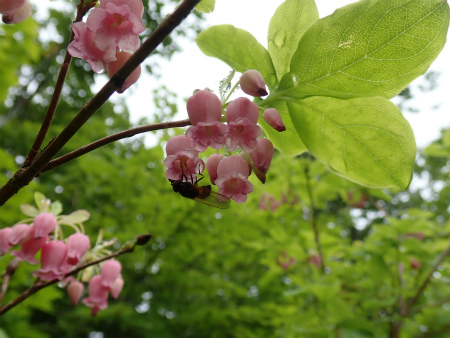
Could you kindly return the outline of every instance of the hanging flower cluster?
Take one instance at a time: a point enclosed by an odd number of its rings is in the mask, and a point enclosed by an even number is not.
[[[246,97],[240,97],[228,104],[225,113],[226,123],[222,122],[223,109],[221,100],[214,94],[208,90],[199,90],[187,102],[187,112],[192,125],[184,135],[175,136],[168,141],[166,148],[167,156],[163,164],[167,167],[166,178],[171,181],[183,181],[195,183],[198,175],[202,173],[205,167],[204,163],[199,157],[199,153],[204,151],[209,147],[218,150],[225,147],[229,156],[218,154],[211,155],[206,162],[206,167],[212,183],[218,187],[218,193],[232,199],[238,203],[243,203],[254,189],[248,178],[252,171],[264,183],[274,152],[274,148],[270,140],[263,138],[261,128],[257,123],[259,116],[259,109],[257,105]],[[253,70],[248,70],[241,76],[240,85],[244,92],[253,96],[268,95],[265,86],[265,82],[260,72]],[[272,108],[266,110],[263,115],[266,122],[278,131],[284,131],[285,127],[277,110]],[[238,156],[232,153],[242,149]]]
[[[20,222],[11,227],[0,229],[0,255],[4,255],[14,248],[10,254],[20,261],[25,261],[31,264],[40,264],[40,268],[32,273],[42,281],[60,280],[65,285],[69,284],[66,290],[73,305],[77,304],[83,294],[84,288],[83,282],[89,282],[89,296],[83,300],[83,303],[92,309],[92,315],[96,314],[99,310],[107,308],[107,301],[109,293],[116,299],[120,293],[124,283],[121,274],[121,266],[119,262],[113,259],[105,261],[102,266],[100,274],[95,275],[97,267],[89,267],[80,274],[78,280],[71,276],[65,276],[81,264],[106,256],[110,252],[104,248],[112,245],[115,241],[103,242],[100,235],[95,246],[91,249],[90,238],[84,234],[83,222],[89,218],[89,213],[84,210],[79,210],[69,215],[57,215],[60,204],[56,202],[52,203],[38,192],[35,199],[41,201],[39,210],[30,205],[22,205],[22,210],[29,216],[35,217]],[[76,231],[64,240],[62,226],[68,226]],[[40,262],[34,257],[40,252]]]
[[[20,23],[25,20],[30,16],[31,12],[31,5],[28,0],[0,0],[0,12],[2,15],[2,21],[6,24]]]
[[[72,25],[72,29],[74,33],[74,39],[69,45],[67,50],[72,56],[84,59],[89,63],[94,72],[101,73],[106,70],[110,78],[129,58],[140,46],[140,41],[138,34],[142,33],[145,29],[142,19],[144,8],[141,0],[101,0],[99,7],[93,8],[87,18],[86,22],[77,22]],[[120,93],[124,92],[127,88],[137,81],[141,72],[140,65],[127,79],[124,84],[118,91]]]

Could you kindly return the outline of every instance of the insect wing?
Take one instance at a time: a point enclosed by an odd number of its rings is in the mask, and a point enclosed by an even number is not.
[[[208,196],[203,198],[198,197],[192,198],[195,200],[201,203],[214,207],[222,209],[228,209],[230,206],[230,202],[231,202],[230,198],[229,198],[224,195],[211,191],[209,195]]]

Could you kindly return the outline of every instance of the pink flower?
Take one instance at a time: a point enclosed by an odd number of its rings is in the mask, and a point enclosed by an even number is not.
[[[13,228],[7,227],[6,228],[0,229],[0,255],[4,255],[7,252],[12,248],[12,245],[9,244],[9,238]]]
[[[196,126],[191,126],[186,132],[186,136],[192,139],[192,143],[195,150],[201,152],[205,151],[209,146],[214,149],[218,149],[222,148],[225,144],[226,140],[225,135],[228,130],[228,126],[219,121],[214,122],[198,122]]]
[[[39,277],[42,280],[52,280],[56,278],[62,279],[63,275],[61,270],[61,266],[62,266],[66,258],[67,251],[67,247],[63,241],[54,241],[50,241],[43,246],[41,252],[41,268],[33,273],[33,276]]]
[[[249,173],[248,170],[248,165],[246,161],[237,155],[233,155],[220,161],[217,170],[218,178],[214,181],[218,188],[218,193],[226,196],[232,199],[238,203],[244,203],[247,199],[247,194],[251,193],[254,189],[252,185],[248,180]]]
[[[67,288],[68,295],[72,305],[75,306],[79,301],[84,290],[84,284],[78,281],[72,281]]]
[[[27,1],[25,1],[22,6],[19,7],[12,10],[3,12],[2,15],[2,21],[7,24],[19,23],[25,21],[31,14],[31,4]],[[17,1],[18,3],[21,1]]]
[[[121,50],[132,52],[136,51],[140,45],[140,40],[137,35],[144,31],[145,27],[142,22],[139,16],[132,12],[129,6],[127,5],[116,6],[113,2],[109,1],[104,8],[99,7],[92,10],[87,20],[87,25],[89,29],[95,33],[94,41],[98,48],[105,51],[117,46]]]
[[[207,159],[206,166],[210,179],[211,183],[214,184],[218,176],[217,173],[217,168],[219,164],[219,163],[224,157],[224,155],[220,154],[213,154]]]
[[[169,180],[180,180],[195,181],[197,174],[203,172],[204,168],[204,162],[198,158],[198,152],[193,149],[191,139],[183,135],[179,135],[171,138],[167,143],[166,150],[167,156],[163,163],[168,169],[166,172],[166,178]]]
[[[50,213],[41,213],[34,218],[33,225],[33,237],[36,239],[46,236],[52,232],[53,232],[56,227],[57,223],[57,221],[54,215]]]
[[[111,287],[111,294],[114,299],[117,299],[123,288],[124,282],[122,275],[119,275],[115,280]]]
[[[259,97],[263,96],[268,95],[265,85],[265,81],[262,75],[259,71],[255,70],[246,70],[242,75],[240,79],[240,86],[243,91],[247,94],[255,97]]]
[[[214,94],[207,90],[200,90],[187,100],[187,110],[190,121],[194,127],[200,122],[213,122],[220,121],[222,112],[222,105],[220,99]]]
[[[279,132],[285,131],[287,129],[286,128],[281,118],[281,116],[279,112],[274,108],[269,108],[264,111],[263,115],[263,119],[273,128]]]
[[[67,238],[67,263],[71,265],[76,265],[83,256],[90,248],[90,241],[89,237],[81,233],[77,233],[72,235]]]
[[[39,262],[34,258],[34,257],[39,250],[43,247],[48,237],[49,236],[46,236],[41,238],[37,239],[32,238],[25,242],[21,244],[20,251],[15,251],[17,250],[12,251],[10,255],[15,256],[16,256],[19,261],[25,260],[31,264],[35,264]]]
[[[257,124],[259,113],[258,106],[247,98],[241,97],[230,103],[226,112],[226,118],[228,125],[228,131],[226,134],[226,146],[229,151],[237,150],[240,147],[248,153],[254,150],[257,144],[256,139],[262,134],[261,129]]]
[[[179,135],[177,136],[171,137],[166,146],[166,153],[168,156],[171,155],[176,155],[177,151],[184,150],[193,151],[194,149],[192,144],[192,140],[184,135]],[[198,156],[199,152],[194,152],[195,156]]]
[[[24,4],[26,0],[0,0],[0,13],[8,12],[9,11],[19,8]]]
[[[9,244],[13,246],[19,244],[21,244],[27,241],[31,238],[32,238],[33,231],[33,227],[27,224],[17,224],[12,227],[12,230],[9,237]]]
[[[257,146],[255,150],[249,153],[250,156],[256,168],[264,174],[268,172],[270,165],[274,152],[274,148],[272,143],[270,140],[263,138],[257,138]]]
[[[88,29],[86,22],[78,22],[71,25],[75,36],[73,41],[68,45],[67,51],[74,57],[82,58],[88,62],[95,73],[102,73],[106,68],[106,63],[116,60],[116,46],[114,45],[104,50],[99,49],[95,43],[94,40],[95,33]]]
[[[115,280],[119,277],[121,270],[121,265],[119,261],[112,259],[107,261],[102,265],[101,274],[101,285],[108,290],[111,290],[113,284]]]
[[[107,67],[107,74],[110,79],[128,60],[133,54],[123,51],[121,52],[117,52],[116,57],[116,61],[108,62]],[[139,65],[125,80],[121,88],[117,89],[117,91],[120,95],[122,93],[138,80],[141,74],[141,66]]]
[[[135,14],[136,15],[140,18],[142,18],[144,10],[144,6],[143,5],[142,0],[102,0],[99,7],[101,8],[105,8],[108,3],[112,3],[118,6],[126,5],[130,8],[130,12]]]
[[[90,281],[88,286],[88,290],[89,296],[82,301],[85,305],[92,308],[91,312],[92,316],[95,316],[99,310],[103,310],[107,308],[108,291],[102,287],[102,277],[99,275],[95,275],[97,276],[92,277]]]

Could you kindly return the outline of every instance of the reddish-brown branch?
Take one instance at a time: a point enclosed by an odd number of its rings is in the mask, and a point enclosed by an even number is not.
[[[19,169],[13,176],[0,190],[0,207],[22,188],[30,183],[62,148],[75,134],[84,124],[109,98],[116,90],[121,87],[124,81],[138,65],[142,63],[149,54],[154,51],[159,44],[181,23],[193,9],[200,0],[184,0],[176,10],[163,21],[142,45],[96,95],[89,101],[63,130],[28,167]]]
[[[137,127],[110,135],[80,148],[76,150],[66,154],[56,159],[51,161],[43,168],[41,172],[48,171],[68,162],[85,154],[110,143],[139,134],[151,131],[179,127],[183,127],[191,125],[189,119],[185,119],[187,120],[183,120],[172,122],[166,122]]]
[[[90,266],[95,265],[109,259],[131,252],[135,249],[136,245],[143,245],[147,243],[151,236],[152,235],[146,234],[138,237],[134,242],[127,246],[107,256],[101,258],[94,261],[89,262],[78,267],[64,276],[66,278]],[[60,281],[59,279],[48,281],[40,281],[38,278],[32,285],[15,299],[6,305],[0,308],[0,316],[19,304],[27,298],[33,294],[46,287],[56,283]],[[145,240],[141,239],[145,238]]]
[[[0,302],[1,302],[8,288],[10,279],[11,279],[15,272],[18,266],[19,262],[18,258],[13,258],[9,263],[2,276],[2,284],[0,292]]]

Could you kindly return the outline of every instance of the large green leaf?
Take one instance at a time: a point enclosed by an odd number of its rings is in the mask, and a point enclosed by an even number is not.
[[[196,39],[196,43],[204,54],[210,56],[220,59],[239,72],[243,72],[249,69],[257,69],[263,76],[270,89],[276,84],[276,73],[270,56],[267,50],[257,41],[255,37],[245,30],[237,28],[231,25],[217,25],[209,28],[200,33]]]
[[[278,7],[270,21],[268,32],[268,50],[271,57],[279,79],[290,70],[290,62],[293,54],[296,50],[300,39],[303,35],[315,21],[319,19],[319,14],[314,0],[287,0]]]
[[[290,73],[286,74],[281,81],[280,90],[288,90],[283,96],[302,98],[313,95],[321,95],[345,98],[364,96],[382,96],[388,98],[394,97],[414,79],[425,72],[444,47],[449,21],[449,8],[446,0],[363,0],[336,10],[333,14],[316,22],[303,36],[291,61]]]
[[[288,155],[297,155],[302,153],[307,150],[306,146],[304,144],[298,134],[291,120],[288,109],[287,104],[283,101],[276,101],[271,103],[271,107],[276,108],[279,112],[286,127],[286,131],[282,132],[277,131],[265,122],[261,115],[258,123],[260,124],[266,135],[272,142],[275,147],[282,152]]]
[[[288,103],[289,111],[294,125],[303,141],[310,151],[332,171],[354,182],[370,187],[391,187],[405,189],[409,186],[412,176],[412,172],[416,151],[416,147],[413,133],[409,124],[403,117],[399,109],[387,99],[381,98],[359,98],[344,100],[327,97],[312,97],[296,103]]]

